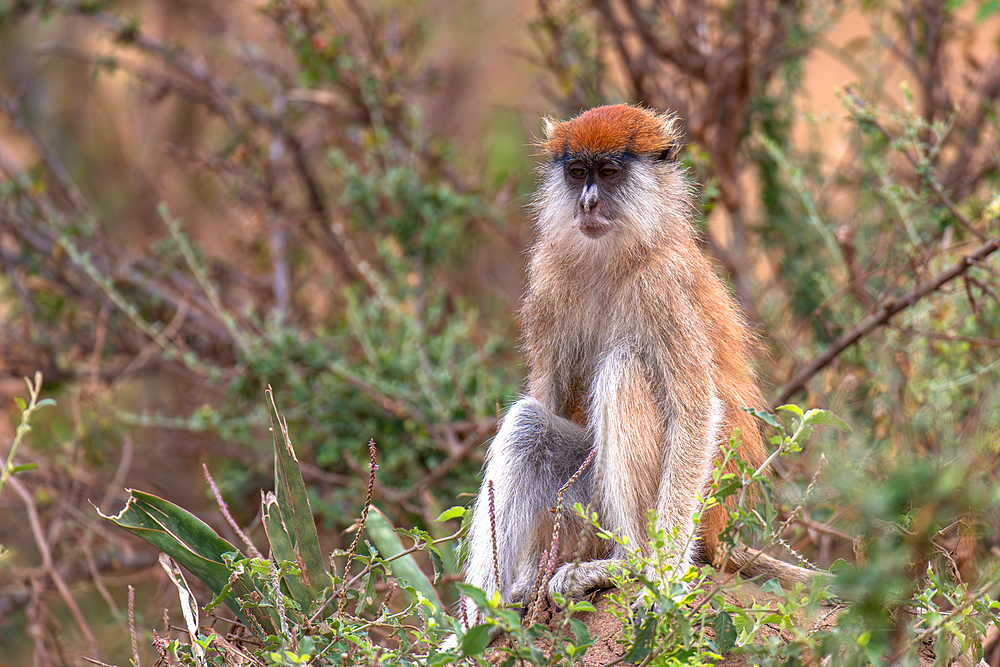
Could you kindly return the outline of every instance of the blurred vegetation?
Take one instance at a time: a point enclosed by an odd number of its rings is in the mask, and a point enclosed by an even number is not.
[[[180,619],[174,586],[156,565],[156,552],[98,519],[122,509],[126,486],[149,490],[194,512],[234,545],[240,541],[201,480],[200,463],[208,464],[236,521],[263,540],[257,492],[270,487],[272,461],[264,388],[271,385],[286,417],[324,549],[347,549],[366,495],[369,438],[379,444],[373,499],[399,525],[427,531],[427,543],[457,530],[434,519],[478,487],[476,475],[499,410],[516,395],[521,375],[513,314],[528,234],[523,207],[532,186],[530,143],[539,115],[568,116],[596,103],[624,101],[677,110],[686,122],[689,168],[702,189],[703,241],[771,351],[758,361],[773,400],[830,409],[852,426],[848,432],[820,432],[802,453],[776,460],[771,487],[785,555],[828,567],[839,558],[851,563],[837,575],[855,605],[839,630],[801,650],[834,657],[859,623],[871,631],[863,655],[897,657],[913,618],[895,611],[921,598],[944,615],[969,609],[968,596],[996,596],[1000,558],[1000,266],[996,258],[1000,209],[1000,56],[996,2],[953,1],[724,0],[719,2],[551,0],[511,8],[524,16],[502,56],[529,68],[544,102],[527,85],[504,90],[502,110],[470,102],[475,78],[504,77],[504,62],[473,63],[493,24],[486,3],[275,0],[265,3],[0,0],[0,394],[25,396],[22,377],[41,371],[58,406],[33,414],[31,435],[14,434],[21,410],[10,401],[14,473],[0,492],[0,663],[81,664],[80,654],[121,664],[130,659],[126,585],[135,583],[140,656],[151,661],[151,628],[160,628],[163,607]],[[440,597],[454,600],[455,558],[443,543]],[[1000,665],[996,630],[978,637],[992,666]],[[819,110],[813,102],[836,86],[838,106]],[[821,61],[850,74],[828,82]],[[435,560],[424,549],[416,559],[428,574]],[[191,581],[202,605],[212,598]],[[389,641],[375,623],[372,641]]]

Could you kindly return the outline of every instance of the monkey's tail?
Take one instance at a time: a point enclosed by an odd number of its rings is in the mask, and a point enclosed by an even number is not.
[[[813,580],[829,577],[826,573],[790,564],[780,560],[760,551],[746,547],[735,547],[729,553],[725,568],[728,573],[738,573],[745,578],[755,578],[759,577],[763,582],[776,577],[784,588],[789,588],[798,583],[808,586]]]

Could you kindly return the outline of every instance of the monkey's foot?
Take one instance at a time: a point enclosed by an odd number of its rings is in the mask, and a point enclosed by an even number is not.
[[[565,563],[556,570],[549,582],[548,589],[548,596],[550,601],[555,602],[553,595],[557,593],[567,599],[592,589],[609,588],[613,586],[609,574],[609,567],[616,562],[613,558],[592,561]]]

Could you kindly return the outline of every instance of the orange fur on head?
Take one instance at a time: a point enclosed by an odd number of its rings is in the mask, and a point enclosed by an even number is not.
[[[679,142],[680,136],[677,119],[673,114],[659,113],[640,107],[628,105],[598,106],[569,120],[560,122],[546,119],[546,139],[537,143],[544,154],[551,158],[558,158],[568,154],[614,155],[630,152],[639,155],[653,155],[674,149]]]

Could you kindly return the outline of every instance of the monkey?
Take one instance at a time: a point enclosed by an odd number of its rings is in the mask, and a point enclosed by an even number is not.
[[[593,451],[591,462],[565,490],[564,506],[589,505],[604,528],[614,530],[647,555],[651,549],[646,527],[649,509],[656,510],[657,528],[676,533],[678,545],[667,561],[681,575],[695,561],[741,568],[746,575],[771,574],[785,582],[809,580],[807,571],[747,549],[725,550],[718,539],[728,520],[725,506],[708,507],[696,528],[693,521],[721,450],[736,428],[741,436],[737,455],[756,469],[767,458],[758,421],[741,408],[764,409],[752,358],[758,343],[741,310],[700,249],[693,221],[695,210],[694,188],[678,157],[682,142],[679,117],[631,105],[598,106],[567,121],[545,120],[545,138],[537,142],[542,159],[539,188],[532,203],[536,235],[528,253],[527,287],[520,311],[522,344],[527,366],[526,392],[507,411],[485,457],[483,482],[473,507],[464,580],[507,603],[526,604],[551,538],[557,494]],[[609,565],[626,557],[624,546],[589,534],[580,518],[568,510],[561,519],[560,559],[549,583],[548,596],[610,587]],[[474,604],[464,598],[460,604],[470,626],[482,621]]]

